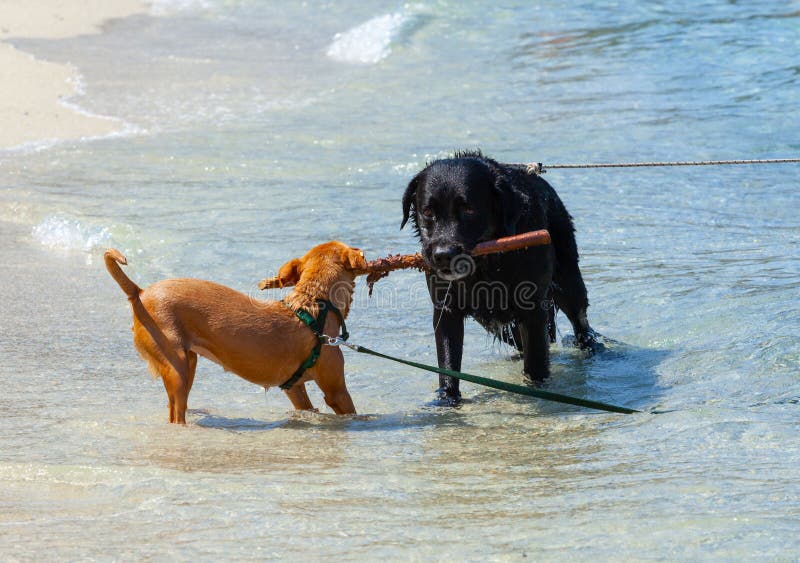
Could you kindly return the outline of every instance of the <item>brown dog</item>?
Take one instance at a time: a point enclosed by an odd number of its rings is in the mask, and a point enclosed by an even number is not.
[[[296,258],[281,266],[277,277],[262,282],[262,287],[296,286],[283,301],[257,301],[228,287],[197,279],[171,279],[158,282],[143,290],[124,274],[119,264],[127,264],[126,258],[116,249],[106,250],[104,257],[108,271],[127,295],[133,310],[133,329],[135,346],[155,376],[161,377],[169,398],[169,422],[184,424],[188,397],[193,382],[198,355],[205,357],[247,380],[265,388],[285,384],[308,358],[318,341],[313,331],[294,313],[302,308],[316,318],[320,307],[318,300],[327,300],[340,310],[343,318],[347,317],[354,289],[355,272],[366,267],[363,252],[335,241],[315,246],[301,258]],[[345,385],[343,355],[337,347],[322,346],[319,358],[286,393],[295,408],[302,411],[314,409],[305,390],[305,381],[314,380],[324,394],[326,403],[338,414],[354,414],[355,408]],[[321,329],[325,335],[336,336],[340,328],[339,316],[330,313]]]

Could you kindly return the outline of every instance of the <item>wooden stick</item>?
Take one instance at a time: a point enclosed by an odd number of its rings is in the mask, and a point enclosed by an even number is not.
[[[538,230],[480,243],[474,247],[471,255],[476,257],[496,253],[509,252],[535,246],[547,245],[552,241],[548,230]],[[371,294],[374,283],[387,276],[389,272],[401,269],[416,269],[424,272],[428,267],[420,253],[408,255],[393,255],[369,261],[365,269],[356,271],[356,275],[367,275],[367,282]],[[269,284],[270,280],[262,280],[258,286],[262,289],[277,286]]]
[[[398,254],[372,260],[367,262],[367,268],[356,271],[356,275],[368,275],[380,273],[388,273],[395,270],[402,269],[417,269],[422,271],[428,268],[419,252],[414,254],[404,255]]]
[[[471,253],[473,257],[482,256],[495,253],[508,252],[535,246],[550,244],[551,238],[548,230],[537,230],[489,241],[483,242],[476,245]],[[420,253],[410,255],[394,255],[369,261],[365,270],[357,271],[357,275],[367,275],[367,281],[370,296],[376,281],[388,276],[389,272],[401,269],[409,269],[413,268],[424,272],[428,267]]]
[[[480,243],[475,246],[470,255],[475,257],[484,255],[518,250],[533,246],[547,245],[551,242],[550,233],[546,230],[538,230]],[[411,255],[394,255],[369,261],[366,269],[357,271],[357,275],[388,272],[396,270],[413,268],[426,271],[427,267],[420,253]]]
[[[538,246],[550,244],[551,240],[550,233],[545,229],[533,231],[485,242],[477,244],[470,255],[475,256],[480,256],[493,253],[514,251],[534,246]]]
[[[357,275],[367,274],[366,280],[369,290],[369,296],[372,296],[374,284],[379,280],[389,275],[389,272],[400,269],[409,269],[413,268],[423,272],[427,267],[420,253],[411,255],[390,255],[384,258],[380,258],[367,262],[367,267],[365,270],[356,272]]]

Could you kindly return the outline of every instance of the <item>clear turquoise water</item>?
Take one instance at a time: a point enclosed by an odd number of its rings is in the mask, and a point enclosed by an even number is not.
[[[131,275],[143,284],[176,275],[208,278],[256,295],[255,281],[318,242],[334,238],[362,247],[370,257],[416,249],[411,232],[399,231],[401,194],[407,181],[429,159],[473,146],[507,162],[790,157],[800,154],[800,5],[794,2],[563,3],[297,3],[207,1],[159,4],[156,13],[108,23],[104,34],[57,41],[20,40],[15,43],[40,57],[75,64],[84,76],[86,95],[72,101],[92,112],[124,118],[131,133],[113,138],[0,153],[0,378],[0,552],[10,558],[133,558],[426,559],[797,558],[799,547],[800,270],[797,167],[792,165],[612,171],[552,171],[547,174],[575,217],[595,328],[622,343],[593,360],[556,345],[551,390],[670,413],[626,416],[593,413],[464,385],[467,403],[457,411],[431,407],[435,378],[360,356],[347,355],[348,384],[361,417],[340,420],[329,413],[315,387],[308,390],[323,413],[295,415],[281,393],[252,386],[205,361],[199,366],[186,429],[168,426],[164,388],[151,378],[132,347],[128,304],[99,261],[101,249],[114,244],[129,256]],[[429,304],[418,273],[404,272],[383,281],[370,301],[360,285],[349,324],[353,340],[386,352],[435,362]],[[472,324],[468,325],[465,369],[519,382],[521,365]]]

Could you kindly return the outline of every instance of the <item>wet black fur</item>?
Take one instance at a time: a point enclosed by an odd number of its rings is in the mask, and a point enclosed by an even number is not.
[[[491,333],[516,346],[523,354],[525,374],[536,383],[549,376],[549,343],[555,339],[554,305],[565,312],[574,327],[577,345],[593,351],[595,344],[594,333],[587,321],[588,296],[578,264],[579,259],[572,218],[553,188],[540,176],[528,174],[524,167],[499,163],[477,151],[463,151],[450,158],[431,162],[411,180],[403,197],[403,226],[410,220],[421,242],[423,257],[432,269],[427,277],[434,308],[433,315],[439,367],[460,370],[463,350],[464,320],[472,316]],[[450,283],[440,276],[448,274],[447,258],[469,253],[478,242],[539,229],[548,229],[553,244],[475,259],[475,273]],[[453,403],[461,398],[457,379],[441,376],[439,395],[444,402]],[[487,288],[504,287],[508,298],[504,301]],[[514,298],[526,289],[530,290],[525,299]],[[426,207],[433,217],[422,215]],[[449,297],[444,299],[448,285]]]

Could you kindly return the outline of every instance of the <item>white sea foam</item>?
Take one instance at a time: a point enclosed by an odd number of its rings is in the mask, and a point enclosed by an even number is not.
[[[77,138],[69,137],[46,137],[7,147],[0,148],[0,153],[33,153],[46,150],[62,143],[81,141],[92,141],[112,138],[146,134],[147,130],[118,117],[103,115],[92,112],[72,101],[86,95],[85,83],[83,77],[74,65],[70,65],[73,75],[66,81],[73,87],[73,93],[58,98],[58,104],[73,112],[89,118],[109,121],[117,124],[117,129],[107,133],[92,135],[85,135]]]
[[[107,120],[119,124],[120,128],[115,131],[105,135],[82,137],[82,140],[94,140],[100,138],[143,134],[147,131],[137,126],[118,117],[98,114],[90,111],[82,107],[73,101],[76,98],[82,97],[86,95],[86,88],[83,75],[78,71],[77,67],[70,65],[73,69],[73,75],[68,81],[72,86],[74,90],[73,94],[63,97],[59,99],[59,104],[72,110],[77,113],[91,118]]]
[[[62,101],[61,104],[79,113],[92,117],[105,117],[103,118],[119,121],[121,125],[120,129],[106,134],[94,135],[87,135],[76,138],[47,137],[7,147],[0,148],[0,154],[5,153],[36,153],[44,151],[65,143],[80,142],[85,142],[110,139],[115,138],[147,134],[149,131],[126,121],[115,118],[104,116],[100,116],[84,110],[79,107]]]
[[[388,57],[391,52],[391,45],[404,26],[409,20],[408,14],[398,12],[375,17],[347,31],[335,35],[333,41],[327,50],[327,55],[336,61],[359,64],[375,64]]]
[[[40,223],[33,228],[33,237],[38,240],[41,244],[50,248],[65,250],[74,250],[86,252],[91,252],[109,246],[111,241],[110,230],[106,227],[88,225],[61,215],[54,215],[47,217]]]

